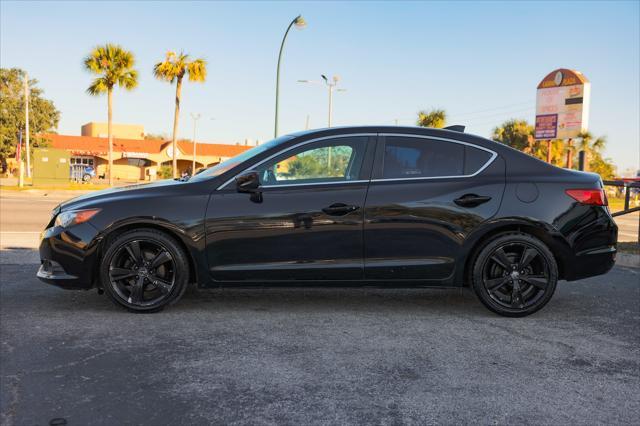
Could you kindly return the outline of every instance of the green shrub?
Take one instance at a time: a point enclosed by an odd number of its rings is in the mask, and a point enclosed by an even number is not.
[[[161,179],[168,179],[172,178],[172,167],[168,165],[164,165],[162,166],[161,166],[158,172],[158,177]]]

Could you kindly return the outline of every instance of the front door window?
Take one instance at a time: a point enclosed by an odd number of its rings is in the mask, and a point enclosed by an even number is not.
[[[349,181],[359,179],[367,143],[367,137],[351,137],[322,141],[299,147],[257,167],[263,186],[275,186],[291,184],[319,183]]]

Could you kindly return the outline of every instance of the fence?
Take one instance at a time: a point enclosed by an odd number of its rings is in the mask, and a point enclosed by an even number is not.
[[[635,189],[635,193],[640,192],[640,181],[618,180],[606,180],[602,183],[607,186],[614,186],[620,188],[624,188],[624,209],[620,211],[612,213],[613,217],[619,216],[635,212],[640,211],[640,206],[638,206],[631,208],[630,203],[632,191]],[[640,245],[640,218],[639,216],[638,227],[638,242]]]

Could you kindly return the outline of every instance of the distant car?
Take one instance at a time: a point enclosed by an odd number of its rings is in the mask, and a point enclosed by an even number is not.
[[[408,287],[431,286],[471,286],[484,306],[503,316],[525,316],[542,308],[552,297],[558,280],[573,280],[605,273],[614,265],[618,229],[611,217],[599,175],[557,168],[499,143],[456,130],[391,127],[352,127],[295,133],[269,141],[183,181],[169,180],[91,193],[63,203],[54,209],[40,245],[41,266],[37,276],[45,282],[71,289],[99,288],[118,305],[136,312],[155,312],[179,300],[190,282],[202,287],[231,286],[322,285]]]
[[[83,169],[82,174],[82,178],[83,182],[87,182],[89,181],[96,176],[96,172],[93,166],[88,166]]]

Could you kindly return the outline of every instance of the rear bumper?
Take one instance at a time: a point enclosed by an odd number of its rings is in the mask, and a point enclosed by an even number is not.
[[[617,251],[615,246],[610,246],[591,250],[577,254],[574,259],[570,268],[565,275],[565,279],[569,281],[579,280],[580,279],[605,274],[614,266]]]
[[[618,228],[613,219],[606,208],[598,207],[593,207],[591,211],[596,216],[594,220],[582,222],[575,232],[570,235],[573,251],[570,261],[565,263],[565,279],[571,281],[607,273],[614,266],[617,252],[617,244]]]
[[[86,290],[92,288],[97,277],[97,230],[87,222],[68,229],[55,226],[47,229],[43,232],[39,250],[41,261],[41,265],[36,275],[43,282],[66,289]]]

